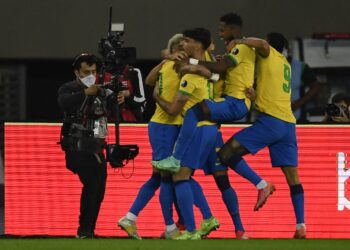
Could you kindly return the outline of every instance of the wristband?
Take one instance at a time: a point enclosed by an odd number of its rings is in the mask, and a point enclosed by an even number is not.
[[[212,73],[210,79],[211,80],[215,82],[216,82],[220,79],[220,75],[216,73]]]
[[[198,65],[199,61],[199,60],[192,58],[189,59],[189,64],[194,65]]]

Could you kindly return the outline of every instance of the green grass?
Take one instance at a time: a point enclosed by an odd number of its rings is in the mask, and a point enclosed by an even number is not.
[[[176,241],[153,239],[145,239],[141,241],[126,239],[71,239],[67,238],[47,239],[10,239],[2,238],[0,241],[0,249],[3,250],[34,250],[65,249],[84,250],[95,249],[102,250],[107,249],[126,250],[183,250],[187,249],[192,250],[196,249],[201,250],[251,250],[255,249],[260,250],[302,250],[304,249],[327,250],[350,249],[350,240],[292,240],[286,239],[282,240],[260,239],[254,239],[246,241],[242,241],[231,239],[211,239],[195,241]]]

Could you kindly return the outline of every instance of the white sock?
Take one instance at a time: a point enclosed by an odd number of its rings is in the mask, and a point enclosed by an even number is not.
[[[176,229],[178,227],[174,224],[170,225],[166,225],[166,231],[169,232],[170,232]]]
[[[303,227],[307,228],[306,227],[304,223],[298,223],[300,224],[296,224],[296,230],[298,230],[302,227]]]
[[[130,212],[129,211],[126,215],[126,217],[127,219],[132,221],[136,221],[137,216]]]
[[[267,182],[265,180],[261,180],[256,186],[257,189],[262,189],[266,187],[267,187]]]

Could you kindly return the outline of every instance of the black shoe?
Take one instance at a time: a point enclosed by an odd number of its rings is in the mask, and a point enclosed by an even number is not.
[[[75,238],[80,239],[92,239],[93,237],[94,236],[84,235],[76,235]]]
[[[78,230],[76,237],[78,239],[90,239],[94,238],[94,233],[84,231],[80,230]]]

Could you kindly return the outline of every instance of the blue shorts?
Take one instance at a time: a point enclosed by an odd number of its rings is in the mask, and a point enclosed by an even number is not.
[[[223,145],[224,144],[221,131],[218,131],[217,134],[216,138],[215,147],[209,154],[209,155],[208,159],[206,163],[203,167],[203,170],[206,175],[209,175],[214,173],[218,171],[227,170],[227,167],[221,165],[220,161],[217,154],[220,149]]]
[[[189,145],[188,149],[180,160],[181,162],[181,166],[187,167],[193,169],[201,169],[206,166],[208,161],[216,161],[217,156],[212,154],[215,150],[218,129],[216,125],[203,125],[205,126],[198,127]]]
[[[242,130],[235,134],[233,137],[252,154],[256,154],[260,150],[267,146],[269,150],[271,161],[273,167],[290,166],[298,166],[298,150],[296,138],[296,131],[295,124],[284,121],[263,113],[253,125]]]
[[[172,155],[174,149],[174,145],[176,141],[180,128],[180,126],[176,125],[164,124],[153,122],[148,122],[148,133],[151,146],[152,150],[152,160],[157,161],[161,160],[168,157]]]
[[[245,99],[238,99],[230,96],[226,96],[223,100],[217,101],[206,99],[205,102],[210,110],[211,114],[211,121],[214,121],[219,123],[222,122],[230,122],[234,121],[239,120],[246,116],[249,110],[248,109],[245,103]]]

